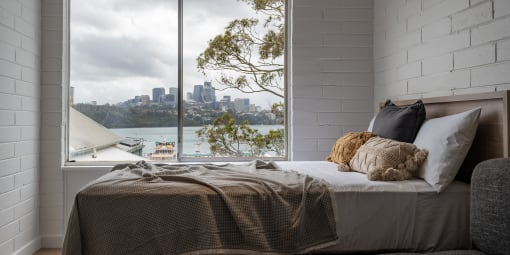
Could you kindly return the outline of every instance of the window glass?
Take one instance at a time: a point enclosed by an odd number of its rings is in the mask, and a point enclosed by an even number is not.
[[[285,5],[284,1],[222,0],[213,1],[203,0],[185,0],[184,4],[183,39],[184,43],[183,84],[186,95],[183,99],[184,107],[183,157],[285,157],[284,118],[283,113],[284,91]]]
[[[70,25],[70,70],[69,127],[69,161],[136,161],[140,160],[171,161],[179,160],[178,156],[200,160],[209,160],[215,158],[285,157],[284,91],[285,5],[283,0],[262,1],[254,0],[183,0],[183,26],[182,48],[183,64],[180,68],[178,60],[179,50],[179,0],[173,0],[93,0],[81,1],[75,0],[71,2]],[[183,122],[179,123],[179,104],[182,105]],[[178,137],[179,125],[183,128],[181,146]],[[178,79],[179,67],[183,72],[181,85]],[[184,96],[179,99],[179,88]]]
[[[146,1],[124,0],[94,0],[80,1],[71,1],[70,86],[69,159],[79,161],[107,161],[153,159],[176,160],[175,147],[171,145],[177,141],[177,83],[178,23],[177,0],[152,0]]]

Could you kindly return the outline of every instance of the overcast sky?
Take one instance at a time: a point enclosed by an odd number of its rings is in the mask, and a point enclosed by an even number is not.
[[[164,87],[168,94],[168,87],[177,87],[177,0],[163,0],[76,0],[71,2],[71,86],[75,87],[75,103],[97,101],[98,104],[123,102],[135,96],[144,94],[152,96],[152,87]],[[207,77],[196,70],[196,58],[207,46],[207,42],[215,36],[222,33],[225,27],[231,20],[256,16],[255,12],[245,3],[234,0],[184,0],[184,93],[192,92],[194,84],[201,84],[205,81],[212,81],[214,87],[220,87],[215,80],[214,74],[209,72]],[[282,101],[277,97],[266,93],[244,94],[231,89],[221,92],[217,91],[218,100],[224,95],[230,95],[234,98],[249,97],[251,102],[266,108],[273,102]]]

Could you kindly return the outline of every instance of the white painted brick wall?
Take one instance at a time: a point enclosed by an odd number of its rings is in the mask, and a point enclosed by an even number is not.
[[[325,160],[336,139],[346,132],[366,129],[373,112],[371,104],[373,100],[373,43],[374,39],[373,16],[373,0],[338,0],[334,1],[322,0],[294,0],[293,27],[293,63],[291,108],[292,160]],[[385,64],[390,63],[395,67],[400,66],[394,62],[405,64],[406,55],[389,55],[374,65],[379,72],[385,70]],[[421,5],[421,1],[415,1],[415,6],[400,10],[399,14],[402,19],[413,14]],[[398,43],[399,47],[405,47],[421,36],[417,33],[415,36]],[[403,71],[403,75],[413,75],[415,66]]]
[[[42,246],[50,248],[62,246],[64,232],[63,201],[63,184],[62,169],[64,158],[64,139],[63,116],[65,116],[63,95],[66,94],[66,82],[63,78],[64,66],[63,62],[66,58],[63,54],[63,38],[66,38],[63,20],[65,20],[64,12],[67,0],[42,0],[42,37],[41,94],[41,146],[42,150],[40,164],[41,171],[40,186],[41,195],[40,200],[40,230]]]
[[[437,57],[433,57],[427,58],[422,60],[423,72],[422,74],[425,76],[432,74],[444,72],[448,72],[452,70],[453,70],[453,54],[450,53],[445,55]]]
[[[452,30],[452,21],[450,17],[446,17],[430,24],[425,25],[421,30],[422,32],[422,41],[425,42],[429,42],[436,38],[444,36],[449,34]]]
[[[489,64],[495,62],[495,58],[496,54],[495,49],[495,45],[491,44],[487,44],[482,46],[476,47],[472,47],[466,50],[459,51],[454,53],[454,63],[455,69],[470,67]]]
[[[510,60],[510,40],[506,40],[502,41],[499,41],[497,44],[497,53],[498,51],[497,57],[497,61],[501,61]]]
[[[398,68],[397,73],[397,78],[400,79],[407,79],[421,76],[422,71],[421,73],[422,68],[421,61],[417,61],[412,63],[406,64]]]
[[[492,20],[492,15],[493,10],[491,1],[486,1],[486,2],[460,12],[456,14],[452,15],[452,31],[457,31],[463,29],[486,22]]]
[[[498,40],[505,38],[510,37],[510,17],[504,17],[495,21],[472,29],[472,33],[471,37],[472,45],[475,45]]]
[[[510,83],[510,62],[504,62],[493,65],[488,65],[478,68],[472,69],[471,74],[471,83],[473,87],[477,86],[494,85],[501,84]]]
[[[0,254],[31,254],[40,247],[39,226],[39,210],[33,205],[39,202],[39,149],[40,111],[39,107],[40,95],[39,89],[40,85],[40,43],[41,9],[39,0],[1,0],[0,5]]]
[[[407,15],[405,19],[395,20],[393,9],[404,10],[416,9],[415,1],[379,1],[374,8],[374,15],[381,21],[374,23],[374,64],[375,70],[374,109],[379,102],[388,99],[409,99],[434,96],[477,93],[510,89],[510,40],[510,1],[506,0],[421,0],[421,11],[412,15]],[[417,43],[409,47],[394,47],[395,42],[406,40],[415,33],[419,33],[421,37]],[[419,76],[411,75],[404,75],[403,71],[406,66],[415,65],[421,61],[422,72]],[[397,34],[391,32],[396,27],[406,27],[405,33]],[[400,59],[387,56],[407,56],[404,62]]]
[[[510,1],[506,0],[494,0],[494,17],[496,18],[510,14]]]
[[[416,15],[408,19],[408,30],[411,31],[417,29],[419,29],[425,25],[430,24],[441,19],[442,18],[450,16],[452,14],[469,7],[469,0],[446,0],[434,5],[427,9],[425,7],[420,13],[420,15]],[[423,1],[422,6],[424,2],[428,2],[427,0]]]
[[[413,61],[423,59],[427,57],[432,57],[441,55],[460,49],[466,48],[470,46],[470,37],[469,31],[464,31],[457,33],[453,33],[449,35],[443,37],[437,38],[432,41],[427,43],[421,44],[408,50],[408,61]]]

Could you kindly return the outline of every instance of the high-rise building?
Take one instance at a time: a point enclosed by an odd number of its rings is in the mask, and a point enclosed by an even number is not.
[[[186,95],[186,100],[188,101],[193,100],[193,93],[189,92],[187,92]]]
[[[176,99],[178,96],[178,88],[176,87],[169,87],[169,91],[168,94],[176,96],[175,97]]]
[[[230,103],[231,101],[231,96],[227,95],[224,95],[221,101],[226,103]]]
[[[142,105],[146,105],[150,104],[150,96],[148,95],[141,95],[140,98],[140,102]]]
[[[236,98],[234,101],[234,109],[238,112],[249,112],[250,108],[250,99],[248,98]]]
[[[204,84],[202,94],[202,102],[207,104],[210,106],[214,106],[214,105],[216,101],[215,89],[216,88],[212,87],[211,82],[204,82]]]
[[[165,105],[169,105],[173,107],[177,106],[176,105],[176,96],[172,94],[167,94],[163,96],[162,97],[161,103]]]
[[[194,85],[193,96],[193,100],[196,102],[202,102],[202,97],[203,87],[205,86],[201,85]]]
[[[161,97],[165,95],[165,88],[161,87],[157,88],[153,88],[152,91],[152,101],[155,102],[161,102]]]
[[[165,95],[165,104],[172,105],[174,108],[177,104],[178,94],[178,88],[176,87],[171,87],[170,86],[168,95]]]
[[[226,95],[228,96],[223,96],[223,97],[220,101],[218,105],[218,109],[220,109],[222,111],[228,111],[226,110],[232,109],[231,96]]]

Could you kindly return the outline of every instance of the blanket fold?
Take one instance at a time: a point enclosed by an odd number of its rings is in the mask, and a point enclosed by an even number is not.
[[[325,182],[296,172],[280,170],[274,162],[257,161],[241,164],[223,164],[155,165],[142,161],[135,164],[116,165],[110,172],[88,185],[77,194],[70,218],[62,254],[76,255],[129,254],[147,254],[272,253],[292,254],[306,252],[334,244],[337,238],[333,207],[328,186]]]

